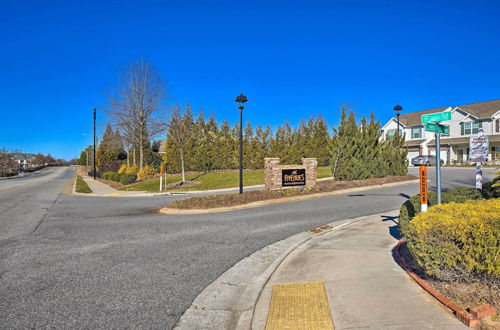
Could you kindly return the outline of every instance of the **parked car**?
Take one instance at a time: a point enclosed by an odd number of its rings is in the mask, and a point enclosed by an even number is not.
[[[411,164],[415,166],[419,166],[424,165],[428,166],[432,165],[436,165],[436,156],[432,155],[428,155],[430,156],[418,156],[411,159]],[[444,165],[444,160],[441,159],[440,162],[441,165]]]

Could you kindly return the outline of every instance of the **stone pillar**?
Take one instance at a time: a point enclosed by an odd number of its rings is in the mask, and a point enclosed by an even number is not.
[[[270,190],[274,189],[277,184],[278,180],[280,180],[278,171],[276,168],[280,163],[280,159],[278,158],[264,158],[265,183],[265,188],[266,190]]]
[[[305,168],[306,170],[306,187],[311,187],[311,188],[316,186],[317,174],[317,159],[315,158],[302,158],[302,164]]]

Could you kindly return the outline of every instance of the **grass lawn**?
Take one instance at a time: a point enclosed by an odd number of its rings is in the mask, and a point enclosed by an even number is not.
[[[230,172],[213,172],[202,174],[190,174],[186,175],[186,180],[191,181],[199,181],[201,184],[191,187],[170,189],[169,191],[184,191],[207,190],[239,187],[239,171],[232,171]],[[136,183],[122,187],[121,190],[132,191],[136,191],[159,192],[159,178],[145,181]],[[263,184],[264,182],[264,169],[254,170],[244,171],[244,185],[247,186]],[[317,173],[318,178],[331,177],[331,171],[329,167],[319,167]],[[167,183],[179,182],[181,179],[181,175],[167,175]]]
[[[75,190],[77,193],[92,193],[92,191],[90,188],[80,175],[77,175],[76,185]]]

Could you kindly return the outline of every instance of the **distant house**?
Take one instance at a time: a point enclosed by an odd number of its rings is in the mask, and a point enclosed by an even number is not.
[[[447,111],[452,112],[451,121],[443,122],[444,125],[449,125],[450,132],[448,136],[441,135],[441,148],[440,152],[441,158],[448,164],[460,164],[469,163],[470,156],[469,143],[470,137],[478,135],[479,129],[483,128],[484,134],[488,136],[490,144],[490,153],[488,157],[489,163],[500,163],[500,99],[489,101],[469,104],[465,105],[444,107],[408,113],[404,114],[400,116],[400,123],[399,132],[405,135],[405,145],[408,150],[408,159],[421,155],[436,155],[435,136],[433,132],[426,132],[421,122],[421,115]],[[397,129],[397,120],[395,117],[390,120],[381,128],[383,139],[393,136]]]
[[[35,156],[34,154],[28,153],[20,153],[16,152],[12,154],[12,156],[16,161],[19,165],[19,169],[24,170],[28,169],[32,164],[33,159],[34,161]]]

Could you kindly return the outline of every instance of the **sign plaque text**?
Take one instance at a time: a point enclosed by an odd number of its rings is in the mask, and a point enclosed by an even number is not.
[[[292,186],[299,186],[306,185],[306,170],[304,169],[283,169],[282,172],[282,185],[283,187]]]

